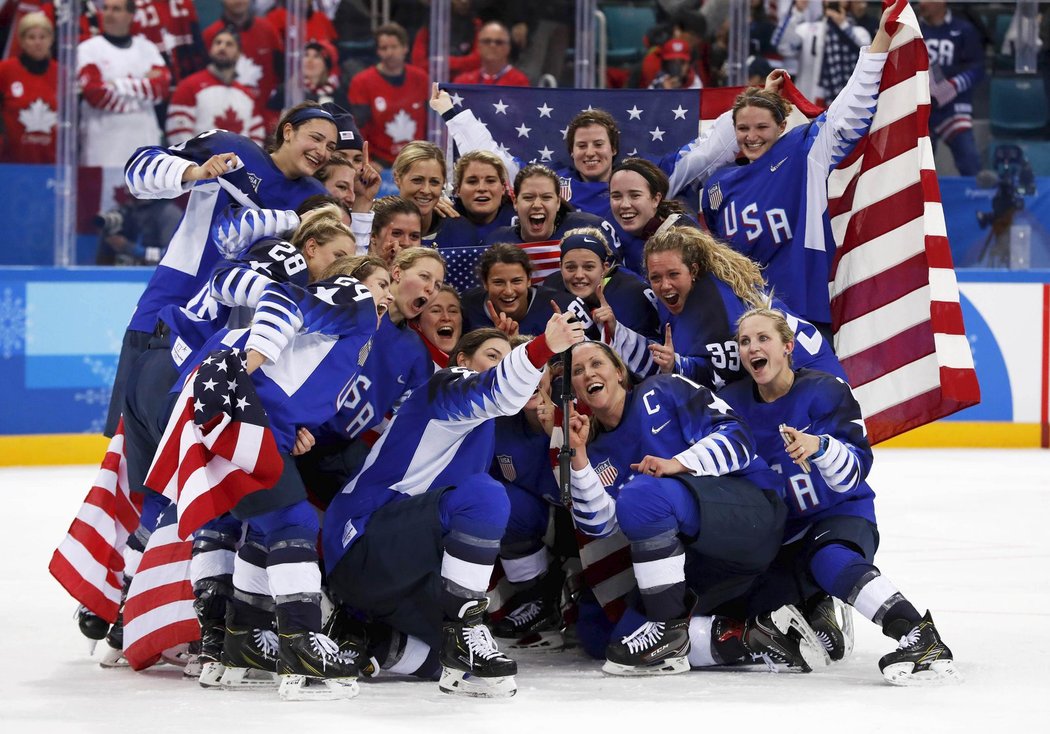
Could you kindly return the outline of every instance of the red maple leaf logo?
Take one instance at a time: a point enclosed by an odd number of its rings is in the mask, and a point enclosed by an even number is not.
[[[223,113],[215,118],[214,126],[219,129],[238,134],[244,134],[244,123],[237,113],[232,107],[228,107]]]

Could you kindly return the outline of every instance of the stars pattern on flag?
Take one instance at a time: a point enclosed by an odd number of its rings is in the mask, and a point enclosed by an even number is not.
[[[571,119],[584,110],[605,110],[616,119],[620,132],[619,156],[636,155],[657,160],[695,139],[698,133],[700,108],[700,93],[696,90],[640,90],[558,89],[542,88],[516,89],[512,97],[506,96],[506,87],[479,85],[442,85],[449,93],[455,108],[468,108],[488,130],[499,147],[523,163],[542,162],[556,169],[571,167],[571,161],[565,142]]]

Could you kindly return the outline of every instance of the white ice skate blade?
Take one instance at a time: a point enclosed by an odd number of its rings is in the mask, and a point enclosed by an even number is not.
[[[657,664],[646,666],[633,666],[616,663],[608,660],[603,664],[602,671],[609,675],[624,677],[658,676],[679,674],[688,671],[690,667],[687,656],[668,658]]]
[[[517,690],[516,683],[514,676],[509,676],[489,678],[481,678],[459,670],[443,667],[439,683],[439,688],[443,693],[480,698],[506,698],[514,696]]]
[[[89,657],[93,657],[98,641],[98,640],[87,639],[88,647],[87,653]]]
[[[505,647],[509,650],[522,653],[535,653],[558,652],[563,651],[566,646],[563,634],[555,629],[547,631],[536,632],[511,642],[505,643]]]
[[[111,647],[107,644],[104,648],[100,656],[99,663],[100,667],[107,669],[122,668],[130,667],[130,665],[124,656],[122,649],[116,649]]]
[[[183,668],[183,676],[192,679],[199,679],[203,667],[197,655],[192,655]]]
[[[282,700],[291,701],[305,701],[344,700],[356,697],[360,691],[357,680],[353,678],[309,678],[303,675],[282,675],[278,694]]]
[[[217,688],[221,687],[223,678],[226,668],[222,663],[215,661],[210,661],[200,666],[200,670],[197,678],[200,685],[205,688]]]
[[[803,659],[813,671],[830,665],[830,657],[826,649],[814,631],[797,608],[792,605],[787,605],[771,613],[771,621],[781,633],[786,635],[792,629],[800,635],[799,646],[799,651]],[[795,667],[789,670],[800,670]]]
[[[839,662],[844,661],[849,658],[854,648],[855,638],[855,633],[853,621],[852,607],[837,598],[833,597],[833,602],[843,636],[844,646],[843,656]]]
[[[231,690],[253,688],[257,689],[262,688],[271,689],[277,687],[280,681],[276,673],[252,668],[244,668],[226,667],[221,678],[221,685],[224,690]]]
[[[897,686],[927,686],[948,685],[962,683],[964,679],[962,675],[956,668],[953,660],[939,660],[930,664],[930,668],[915,672],[913,663],[905,661],[887,666],[882,672],[888,682]]]
[[[183,643],[164,650],[161,654],[161,660],[165,663],[175,666],[184,668],[190,661],[191,657],[195,658],[195,655],[189,652],[187,643]]]

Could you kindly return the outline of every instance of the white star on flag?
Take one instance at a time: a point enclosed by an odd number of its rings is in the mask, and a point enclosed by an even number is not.
[[[653,141],[660,140],[662,141],[665,131],[661,130],[658,126],[653,130],[649,131]]]
[[[250,404],[245,396],[238,398],[236,407],[243,410],[243,409],[247,408]]]
[[[630,115],[629,119],[640,119],[641,115],[644,110],[637,107],[637,105],[633,105],[631,109],[625,111]]]
[[[237,384],[236,380],[231,380],[233,381],[227,381],[227,389],[231,391],[235,390]]]
[[[531,131],[531,128],[526,127],[523,122],[518,128],[516,128],[519,138],[522,137],[528,138]]]
[[[680,105],[676,109],[671,110],[674,114],[676,119],[685,119],[685,115],[689,111]]]
[[[462,96],[457,93],[452,93],[454,94],[450,95],[454,106],[458,106],[462,107],[463,100]]]
[[[541,118],[544,117],[550,118],[554,108],[549,107],[545,102],[542,107],[537,108]]]
[[[208,380],[202,383],[202,384],[206,390],[213,390],[217,383],[209,378]]]
[[[497,101],[499,102],[492,104],[497,114],[506,114],[506,110],[508,106],[501,99]]]
[[[197,411],[202,411],[204,407],[204,404],[198,400],[197,399],[194,403],[194,410]]]
[[[563,139],[567,138],[567,135],[568,127],[566,127],[559,130]]]
[[[538,151],[541,156],[541,161],[549,161],[552,159],[553,151],[548,148],[546,146]]]

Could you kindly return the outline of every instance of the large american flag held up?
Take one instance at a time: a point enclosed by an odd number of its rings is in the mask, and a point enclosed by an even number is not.
[[[535,88],[442,84],[453,100],[454,108],[468,108],[484,124],[502,149],[525,163],[538,161],[556,170],[572,166],[565,142],[566,130],[572,118],[581,111],[593,108],[605,110],[616,119],[620,133],[619,157],[641,156],[656,160],[696,138],[700,121],[699,97],[696,90],[623,90]]]
[[[207,522],[229,511],[247,494],[274,486],[282,473],[283,463],[265,413],[238,350],[220,350],[209,355],[187,379],[162,439],[146,481],[147,486],[163,494],[178,506],[178,536],[185,539]]]
[[[53,554],[48,570],[74,598],[95,614],[111,623],[116,620],[120,605],[123,585],[124,553],[129,535],[138,527],[142,501],[141,495],[132,495],[128,488],[126,461],[124,455],[124,429],[121,421],[108,447],[96,478],[65,537]]]
[[[905,0],[887,0],[886,5],[895,4],[894,19],[901,27],[894,37],[881,81],[879,99],[870,131],[829,179],[829,213],[837,246],[831,286],[831,301],[836,350],[863,411],[871,443],[873,444],[980,402],[980,392],[963,320],[928,131],[929,103],[928,56],[914,12]]]

